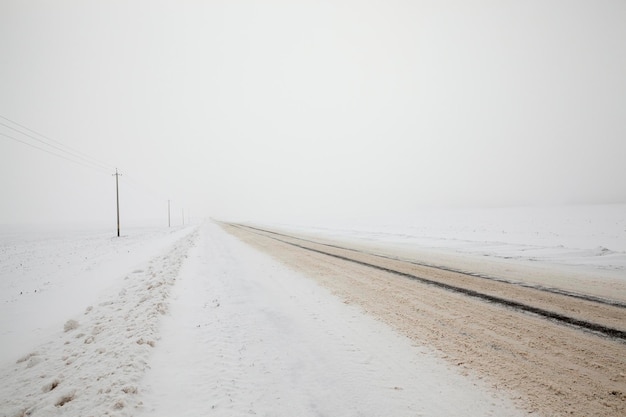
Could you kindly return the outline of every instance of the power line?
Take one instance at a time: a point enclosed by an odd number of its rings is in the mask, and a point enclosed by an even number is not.
[[[20,127],[22,130],[0,121],[0,125],[5,127],[37,142],[37,143],[22,139],[6,133],[0,132],[0,136],[2,136],[33,148],[47,153],[70,162],[108,174],[114,170],[116,183],[117,225],[117,235],[120,236],[120,218],[119,195],[119,178],[121,175],[118,170],[101,161],[49,137],[12,120],[0,114],[0,118]],[[126,180],[139,191],[146,191],[154,196],[163,196],[159,192],[126,175]],[[168,201],[168,225],[169,223],[169,199]],[[184,222],[184,211],[183,213],[183,224]],[[33,133],[31,134],[24,131],[26,131]]]
[[[78,159],[76,155],[67,152],[57,147],[52,148],[66,153],[64,154],[60,154],[52,150],[42,147],[30,142],[5,133],[0,132],[0,135],[31,147],[57,157],[76,164],[99,171],[108,175],[110,172],[116,170],[113,168],[109,169],[106,165],[96,165],[82,158]],[[127,182],[138,191],[151,195],[154,199],[163,200],[165,196],[138,180],[126,174],[125,177]],[[18,132],[23,134],[25,134],[1,122],[0,124]],[[29,135],[26,135],[40,142],[41,141]],[[0,118],[6,119],[4,116],[0,115]],[[45,145],[50,146],[50,144],[44,143]],[[23,128],[30,130],[26,127]]]
[[[109,171],[106,171],[99,167],[92,165],[88,165],[80,161],[73,159],[67,157],[53,152],[47,149],[39,147],[33,144],[14,137],[1,132],[0,131],[0,135],[16,141],[34,148],[63,159],[83,166],[89,168],[97,170],[104,173],[109,174]]]
[[[59,146],[53,145],[41,139],[1,122],[0,125],[4,126],[14,131],[26,136],[58,151],[62,152],[61,155],[48,149],[40,147],[28,142],[3,133],[3,135],[19,142],[30,146],[37,149],[62,158],[91,168],[95,168],[101,171],[105,170],[107,174],[118,169],[89,155],[71,147],[49,137],[26,126],[4,116],[0,115],[1,118],[47,140],[58,144]],[[162,199],[165,196],[140,181],[129,176],[125,173],[126,180],[138,188]]]
[[[0,125],[4,126],[14,131],[30,138],[40,143],[64,153],[76,159],[80,159],[85,163],[104,169],[111,170],[107,166],[97,163],[92,162],[85,158],[75,154],[67,150],[46,142],[34,136],[27,133],[21,131],[15,128],[4,123],[0,122]],[[25,141],[21,143],[26,143]]]
[[[60,142],[19,123],[0,114],[0,118],[1,118],[14,124],[24,129],[60,146],[67,149],[63,149],[48,143],[38,138],[34,137],[15,128],[0,122],[2,125],[51,147],[55,148],[65,153],[74,154],[74,156],[84,160],[89,163],[100,166],[100,167],[110,171],[113,170],[113,167],[93,157]]]

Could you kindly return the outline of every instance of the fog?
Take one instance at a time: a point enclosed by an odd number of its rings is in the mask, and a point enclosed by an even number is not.
[[[626,202],[626,1],[611,1],[195,1],[0,1],[0,224],[77,222],[88,224],[115,224],[115,168],[119,168],[122,224],[149,222],[167,224],[167,200],[171,200],[172,223],[205,217],[248,220],[396,216],[427,207],[492,207]],[[77,164],[49,153],[66,156],[66,145],[81,153]],[[58,141],[53,149],[32,138]]]

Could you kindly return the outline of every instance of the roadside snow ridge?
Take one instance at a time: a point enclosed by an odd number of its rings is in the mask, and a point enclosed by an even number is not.
[[[195,231],[176,242],[166,254],[152,259],[144,268],[135,270],[125,277],[124,285],[117,296],[86,308],[83,316],[69,318],[62,331],[52,340],[31,352],[27,352],[13,365],[0,370],[0,408],[3,416],[10,417],[44,415],[98,415],[121,416],[132,415],[140,403],[137,397],[139,381],[148,367],[147,363],[150,351],[157,343],[158,326],[162,315],[168,311],[168,299],[171,287],[175,282],[182,264],[197,235]]]

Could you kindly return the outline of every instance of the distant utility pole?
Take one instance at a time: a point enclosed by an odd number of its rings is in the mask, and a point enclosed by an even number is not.
[[[182,209],[182,221],[183,227],[185,223],[184,210],[184,209]]]
[[[168,228],[171,227],[170,216],[170,200],[168,200]]]
[[[121,174],[118,173],[117,168],[116,169],[116,173],[112,175],[116,177],[116,193],[117,213],[117,236],[120,237],[120,220],[119,199],[119,191],[118,178]]]

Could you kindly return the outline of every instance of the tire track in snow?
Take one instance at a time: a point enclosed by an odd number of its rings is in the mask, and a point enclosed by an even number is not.
[[[395,261],[405,262],[414,265],[436,270],[445,271],[476,278],[499,282],[504,284],[520,286],[544,292],[551,293],[573,298],[626,309],[626,302],[614,299],[611,299],[557,288],[511,280],[490,275],[454,268],[447,266],[415,261],[416,260],[403,259],[395,256],[391,256],[348,247],[335,244],[326,243],[275,231],[247,225],[239,224],[231,224],[231,225],[259,231],[263,233],[267,233],[289,239],[294,239],[298,241],[335,249],[362,254]]]
[[[168,296],[186,256],[197,235],[195,231],[176,242],[164,255],[153,258],[141,269],[137,269],[126,276],[122,289],[98,304],[87,307],[82,316],[70,318],[66,323],[62,333],[33,351],[28,352],[13,365],[0,370],[0,411],[4,417],[61,415],[78,416],[98,415],[129,416],[134,414],[138,405],[139,382],[148,368],[148,360],[152,350],[157,343],[159,322],[168,309]]]
[[[359,259],[348,255],[351,252],[368,255],[372,258],[382,258],[400,263],[419,265],[415,263],[400,260],[385,256],[369,254],[352,249],[334,245],[323,244],[300,238],[254,227],[233,224],[232,226],[246,229],[254,233],[259,233],[268,238],[303,249],[379,270],[421,282],[421,283],[438,287],[448,291],[458,293],[492,303],[499,304],[516,310],[534,314],[556,322],[573,326],[626,342],[626,331],[599,323],[586,320],[545,308],[508,298],[488,293],[483,290],[476,290],[468,286],[458,286],[439,279],[427,278],[402,271],[396,266],[385,266]],[[582,295],[575,295],[554,291],[549,291],[535,287],[529,287],[529,290],[544,291],[565,297],[577,298],[584,301],[605,304],[605,310],[617,310],[616,314],[622,325],[625,315],[624,310],[625,306],[621,303],[599,300],[594,297],[586,297]],[[430,265],[420,265],[429,268],[484,279],[490,279],[483,276]],[[311,246],[311,244],[317,246],[324,246],[340,250],[341,254]],[[502,280],[498,280],[501,282],[514,287],[513,283]]]

